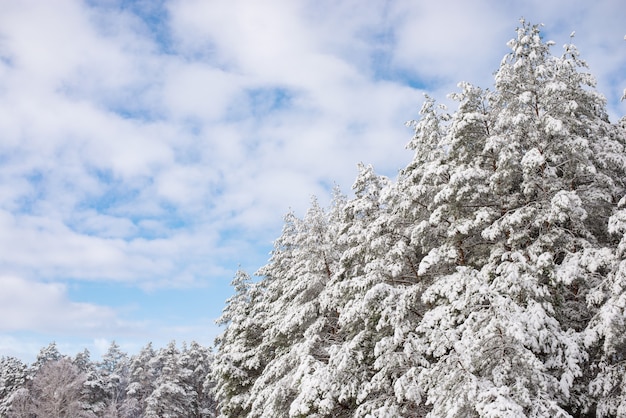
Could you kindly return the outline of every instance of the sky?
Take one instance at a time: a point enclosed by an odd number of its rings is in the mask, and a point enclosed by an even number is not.
[[[314,195],[327,204],[335,184],[349,195],[360,162],[373,165],[378,173],[392,177],[411,160],[412,153],[405,148],[413,133],[404,124],[417,118],[425,93],[444,103],[462,80],[486,88],[493,86],[493,76],[522,17],[533,23],[543,23],[544,38],[557,42],[552,51],[558,55],[571,36],[595,76],[613,122],[626,114],[626,102],[619,101],[626,86],[626,4],[621,0],[473,0],[427,1],[415,0],[54,0],[0,0],[0,356],[14,356],[30,363],[41,348],[54,341],[61,352],[70,355],[87,348],[96,359],[114,342],[131,355],[151,341],[158,347],[172,340],[211,345],[221,329],[214,324],[231,292],[229,284],[239,267],[252,274],[268,261],[273,242],[280,234],[286,212],[304,215]]]

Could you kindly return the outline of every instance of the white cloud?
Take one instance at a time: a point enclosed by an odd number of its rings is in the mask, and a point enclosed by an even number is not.
[[[73,303],[60,283],[64,280],[118,282],[144,288],[214,286],[223,294],[238,263],[265,262],[268,243],[279,234],[283,215],[290,208],[303,215],[312,193],[327,201],[327,187],[335,182],[348,192],[359,162],[372,163],[379,172],[393,176],[412,156],[403,148],[412,135],[403,122],[416,117],[424,90],[441,101],[463,79],[488,88],[520,16],[545,24],[548,37],[564,43],[573,29],[578,33],[575,40],[596,75],[616,117],[625,106],[617,101],[626,83],[623,24],[618,0],[600,0],[592,4],[564,2],[471,2],[357,1],[226,1],[174,0],[166,2],[166,14],[159,29],[116,1],[95,5],[75,0],[46,1],[3,2],[0,17],[0,191],[0,274],[11,275],[16,291],[27,282],[50,301],[59,321],[72,316],[60,304],[102,321],[119,319],[107,304]],[[207,301],[207,315],[217,315],[224,300]],[[40,329],[38,316],[23,326]],[[77,331],[92,329],[77,318]],[[94,332],[90,339],[107,338]]]
[[[164,81],[163,98],[165,104],[172,117],[176,120],[194,119],[205,123],[223,118],[230,102],[243,86],[243,81],[241,76],[201,63],[191,63],[183,61],[171,63],[167,70]]]
[[[123,328],[114,310],[108,307],[87,303],[79,303],[68,300],[65,286],[57,283],[44,283],[31,281],[15,276],[1,276],[0,281],[1,291],[0,296],[0,332],[4,332],[27,329],[45,333],[84,333],[101,332],[115,328]]]
[[[501,56],[506,47],[504,46],[508,38],[501,38],[502,33],[511,38],[516,20],[502,17],[502,6],[490,1],[468,2],[461,1],[445,2],[419,2],[417,5],[409,1],[393,2],[390,24],[394,27],[397,41],[393,53],[393,63],[411,73],[423,78],[454,86],[458,82],[471,75],[479,74],[481,78],[477,83],[485,79],[489,80],[492,70],[496,69],[499,61],[491,61],[494,56]],[[486,68],[490,69],[484,74],[480,74]]]

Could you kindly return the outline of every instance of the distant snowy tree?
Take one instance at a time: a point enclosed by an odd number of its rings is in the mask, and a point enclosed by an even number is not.
[[[213,382],[210,378],[210,373],[213,360],[213,355],[210,348],[205,347],[194,341],[192,341],[189,345],[183,344],[179,357],[179,363],[183,372],[181,378],[187,394],[189,407],[185,415],[190,418],[207,418],[216,416],[216,407],[212,389]]]
[[[113,341],[103,356],[101,361],[97,363],[95,369],[88,374],[88,379],[86,384],[91,386],[95,390],[99,389],[103,391],[107,408],[108,414],[113,415],[118,415],[118,409],[122,407],[126,399],[127,388],[129,383],[130,373],[130,360],[125,352],[122,351],[117,343]]]
[[[80,373],[85,375],[85,380],[81,392],[87,409],[97,415],[101,414],[106,409],[109,404],[103,379],[94,362],[92,362],[89,351],[86,349],[81,352],[77,353],[72,362],[77,368]]]
[[[98,363],[98,368],[105,387],[106,392],[110,403],[115,404],[122,404],[126,396],[127,386],[128,386],[130,361],[126,353],[122,352],[118,344],[114,340],[110,345],[107,351],[102,357],[102,361]]]
[[[92,369],[94,365],[91,360],[91,355],[88,349],[84,349],[83,351],[79,352],[73,357],[72,362],[78,369],[81,372],[86,372]]]
[[[13,357],[0,357],[0,417],[7,416],[11,406],[12,398],[18,390],[23,388],[25,386],[27,377],[27,366],[18,359]]]
[[[48,346],[41,348],[38,354],[34,363],[30,365],[29,369],[29,373],[33,376],[38,372],[40,368],[48,362],[53,361],[57,361],[64,357],[59,351],[57,346],[55,342],[51,342]]]
[[[154,384],[154,389],[147,399],[145,417],[174,418],[184,416],[189,416],[188,410],[191,410],[191,400],[187,392],[185,381],[190,373],[190,371],[181,367],[179,360],[180,352],[176,346],[176,342],[172,341],[164,348],[159,350],[152,361],[159,364],[159,373]]]
[[[122,416],[126,418],[135,418],[142,417],[146,409],[147,398],[151,395],[155,387],[155,382],[158,375],[158,371],[153,366],[152,360],[155,358],[156,354],[151,342],[144,346],[138,354],[132,357],[130,364],[130,372],[129,383],[126,390],[126,398],[121,406],[122,412]]]

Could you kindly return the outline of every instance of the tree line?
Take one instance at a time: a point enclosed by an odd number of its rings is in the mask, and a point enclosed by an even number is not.
[[[183,344],[180,348],[173,342],[160,349],[154,349],[151,343],[147,345],[135,356],[127,356],[114,341],[100,361],[93,362],[87,349],[73,357],[63,355],[59,352],[55,343],[41,349],[34,363],[27,365],[13,357],[0,357],[0,417],[9,418],[93,418],[97,417],[108,418],[173,417],[205,418],[215,416],[215,403],[211,392],[212,380],[208,378],[212,359],[212,350],[197,343]]]
[[[360,165],[351,199],[336,190],[330,208],[322,208],[315,198],[303,218],[289,212],[268,264],[257,271],[257,280],[240,270],[232,282],[236,293],[228,301],[219,322],[226,327],[217,341],[212,371],[218,413],[225,417],[626,417],[626,120],[610,123],[604,97],[595,90],[595,81],[575,46],[568,42],[560,55],[551,54],[552,42],[545,42],[538,26],[522,21],[496,73],[492,90],[461,82],[459,91],[449,96],[457,104],[454,112],[427,96],[418,120],[408,123],[415,133],[407,147],[415,152],[412,160],[394,180],[376,174],[371,166]]]

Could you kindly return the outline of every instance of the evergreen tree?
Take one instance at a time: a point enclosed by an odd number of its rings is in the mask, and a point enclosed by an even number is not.
[[[338,270],[321,295],[324,306],[335,309],[337,313],[337,322],[333,344],[329,350],[328,365],[318,373],[315,387],[319,406],[317,410],[321,416],[349,416],[386,415],[400,416],[414,408],[410,401],[398,406],[394,385],[398,370],[406,368],[406,357],[401,354],[401,338],[397,338],[413,315],[400,307],[406,301],[405,284],[414,283],[415,278],[408,267],[403,236],[391,225],[389,209],[383,197],[390,185],[388,178],[376,175],[371,166],[359,165],[359,172],[353,188],[356,197],[344,204],[339,218],[335,221],[340,232],[336,244],[342,255]]]
[[[277,241],[269,263],[258,271],[263,277],[263,298],[259,308],[266,312],[262,346],[265,351],[271,351],[271,356],[261,375],[255,382],[251,393],[254,398],[250,416],[269,416],[310,413],[301,411],[303,404],[293,404],[300,391],[301,382],[318,367],[323,367],[328,357],[322,335],[331,329],[336,316],[333,312],[322,312],[319,296],[335,272],[340,255],[334,246],[334,230],[329,227],[329,218],[336,210],[341,200],[336,198],[334,207],[327,213],[314,198],[311,207],[302,220],[292,214],[288,215],[283,233]]]
[[[625,361],[626,345],[626,197],[622,197],[618,204],[618,209],[610,218],[608,224],[609,232],[621,238],[615,250],[615,261],[606,280],[586,297],[591,306],[599,308],[586,329],[586,343],[589,348],[589,352],[593,355],[591,371],[590,394],[594,403],[591,408],[596,407],[596,414],[600,417],[618,417],[626,414],[626,365]],[[626,139],[626,119],[623,118],[616,128],[616,137]]]
[[[217,320],[218,324],[228,326],[225,330],[215,341],[217,349],[211,370],[211,379],[215,381],[216,385],[213,389],[219,408],[220,416],[246,416],[249,412],[250,405],[249,400],[250,389],[262,371],[266,363],[264,356],[257,350],[261,346],[263,331],[262,325],[264,313],[258,309],[262,294],[258,285],[252,283],[250,276],[244,271],[238,270],[231,284],[236,294],[227,300],[221,317]]]
[[[610,264],[610,253],[604,246],[608,232],[599,219],[610,211],[611,203],[621,188],[614,181],[622,173],[607,174],[615,154],[607,154],[621,147],[607,136],[610,129],[601,97],[590,89],[592,78],[578,70],[584,65],[571,45],[566,46],[566,54],[560,58],[549,55],[549,44],[542,41],[538,27],[522,22],[517,38],[508,43],[512,50],[496,74],[496,91],[487,97],[487,106],[472,104],[467,87],[458,99],[463,100],[450,126],[448,159],[449,180],[435,199],[438,224],[445,223],[446,238],[422,260],[420,273],[445,262],[455,268],[450,273],[438,276],[423,298],[435,307],[428,312],[417,329],[423,336],[426,353],[434,359],[432,366],[421,375],[435,416],[445,413],[449,416],[567,416],[574,411],[585,412],[580,396],[572,397],[575,379],[582,377],[587,356],[579,335],[589,317],[584,296],[601,281],[602,267]]]
[[[4,357],[0,357],[0,417],[7,416],[11,407],[12,399],[16,392],[26,384],[27,374],[27,366],[18,359],[11,357]]]
[[[446,235],[444,222],[436,222],[441,213],[433,213],[437,196],[443,186],[450,179],[446,160],[450,147],[448,143],[448,131],[451,117],[444,105],[437,105],[433,99],[427,96],[420,112],[420,119],[406,124],[414,130],[414,136],[406,147],[414,151],[413,159],[399,174],[398,179],[383,190],[383,201],[386,208],[386,228],[393,244],[388,250],[379,251],[383,260],[391,255],[394,261],[384,263],[394,267],[389,275],[393,279],[394,291],[382,304],[385,310],[382,316],[390,331],[377,344],[375,365],[379,370],[373,380],[383,387],[393,388],[393,392],[388,390],[384,397],[386,401],[380,412],[381,416],[425,416],[430,408],[425,403],[424,389],[418,379],[421,372],[429,363],[424,357],[423,345],[415,329],[430,306],[422,301],[422,294],[436,276],[450,270],[450,262],[431,263],[425,256],[436,254],[432,252]]]
[[[59,351],[55,342],[51,342],[48,346],[41,348],[38,354],[34,363],[30,365],[29,369],[29,373],[31,377],[35,375],[47,362],[57,361],[64,357]]]
[[[153,391],[158,372],[154,367],[152,361],[155,357],[156,353],[150,342],[146,346],[141,349],[139,353],[132,358],[130,364],[130,374],[129,383],[126,392],[126,398],[121,407],[123,416],[127,418],[137,418],[143,416],[147,406],[146,401]]]
[[[92,369],[87,372],[87,380],[86,385],[90,387],[92,399],[99,396],[106,408],[106,416],[117,416],[121,413],[118,411],[122,406],[126,398],[126,393],[129,380],[129,364],[130,360],[127,354],[121,351],[119,346],[114,340],[110,345],[106,353],[102,356],[102,360],[96,364],[92,364]]]
[[[107,351],[102,357],[102,361],[98,363],[98,368],[108,399],[108,404],[118,405],[122,404],[125,400],[127,388],[129,381],[129,359],[126,353],[122,352],[118,344],[114,340],[110,345]]]
[[[189,399],[187,402],[190,406],[186,413],[189,418],[201,418],[214,417],[216,412],[216,407],[214,398],[211,390],[213,382],[210,378],[210,373],[213,360],[213,355],[210,349],[202,346],[193,340],[189,345],[183,344],[179,359],[180,366],[185,371],[182,377],[182,381]]]
[[[146,404],[145,417],[174,418],[182,416],[188,416],[191,409],[191,400],[187,393],[187,389],[185,382],[191,371],[182,368],[179,362],[179,357],[180,353],[176,346],[176,342],[172,341],[164,348],[159,350],[156,356],[151,362],[159,365],[159,373],[154,383],[154,389],[146,400]]]
[[[83,385],[82,394],[87,409],[97,415],[102,414],[110,403],[106,393],[105,385],[101,375],[97,368],[95,363],[91,361],[89,350],[86,349],[81,352],[77,353],[72,362],[79,372],[85,376],[85,380]]]

